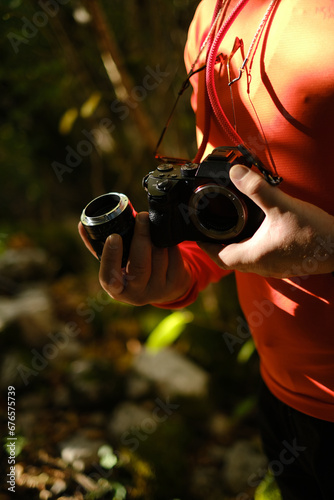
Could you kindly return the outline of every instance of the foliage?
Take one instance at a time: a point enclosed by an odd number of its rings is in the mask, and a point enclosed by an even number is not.
[[[277,486],[277,484],[273,475],[268,472],[264,479],[258,487],[255,493],[254,500],[282,500],[280,492]]]
[[[54,14],[45,14],[39,3],[18,1],[1,2],[0,13],[2,19],[0,45],[2,60],[0,71],[1,92],[0,103],[1,115],[0,132],[2,140],[1,154],[2,192],[0,203],[2,218],[10,214],[12,223],[32,218],[44,223],[65,218],[71,213],[77,218],[89,199],[109,189],[126,191],[140,209],[146,206],[141,186],[141,177],[151,169],[153,164],[153,150],[148,147],[145,136],[138,127],[136,113],[140,110],[157,138],[164,124],[184,73],[182,57],[187,27],[196,4],[195,0],[184,2],[163,2],[127,0],[101,3],[118,52],[122,55],[122,67],[133,83],[129,96],[119,105],[116,84],[109,77],[102,60],[101,48],[84,4],[73,0],[63,3]],[[193,117],[189,107],[189,98],[181,104],[182,119],[174,122],[175,130],[170,137],[173,145],[194,144]],[[143,88],[148,71],[161,71],[163,75],[147,89]],[[69,150],[74,151],[72,159],[66,160]],[[64,171],[54,166],[55,162],[66,167]],[[44,27],[43,20],[43,11],[46,18]],[[153,36],[156,43],[150,43]],[[88,141],[85,148],[82,141]]]
[[[117,456],[114,453],[112,448],[111,447],[107,445],[103,445],[98,451],[98,455],[100,458],[100,465],[106,469],[111,469],[117,464],[118,460]]]
[[[178,311],[172,313],[161,321],[150,334],[146,342],[146,347],[151,350],[158,350],[167,346],[171,345],[181,334],[185,328],[187,323],[191,322],[193,319],[193,314],[188,311]]]
[[[68,498],[106,498],[136,500],[217,499],[209,483],[200,491],[202,471],[214,472],[218,490],[223,490],[220,480],[223,460],[215,454],[218,448],[230,446],[239,435],[253,435],[254,392],[258,381],[257,359],[250,341],[239,340],[231,352],[222,335],[224,331],[237,336],[240,312],[233,275],[210,287],[187,310],[172,312],[150,307],[135,308],[109,301],[101,292],[97,277],[99,265],[88,253],[77,236],[77,222],[82,209],[91,198],[108,190],[125,191],[138,211],[147,208],[140,180],[154,165],[152,139],[159,136],[184,77],[183,52],[187,29],[198,0],[112,0],[39,1],[8,0],[1,3],[0,132],[1,138],[0,257],[8,250],[42,249],[46,254],[45,280],[35,275],[25,282],[2,276],[0,282],[0,299],[15,301],[22,292],[42,285],[52,308],[51,322],[43,329],[42,314],[27,310],[0,331],[1,404],[5,401],[5,378],[17,374],[17,366],[30,364],[34,353],[41,353],[62,326],[76,323],[78,335],[39,371],[30,374],[28,384],[17,378],[19,425],[18,429],[17,498],[57,498],[62,494]],[[181,408],[150,436],[146,434],[134,452],[108,433],[108,423],[115,408],[128,399],[154,414],[154,401],[161,395],[156,388],[144,383],[144,392],[130,398],[131,362],[142,348],[162,349],[169,345],[210,375],[208,394],[204,399],[177,401]],[[187,94],[179,104],[179,110],[172,122],[162,153],[192,158],[195,151],[195,126]],[[81,472],[61,459],[59,444],[80,432],[106,443],[99,448],[96,461]],[[117,70],[106,63],[102,31],[94,29],[92,4],[100,6],[110,33],[112,48],[119,57]],[[209,429],[214,412],[227,420],[225,431],[217,436]],[[122,85],[129,78],[128,95],[122,96],[115,76],[121,69]],[[145,89],[145,77],[154,74],[157,84]],[[6,471],[6,455],[0,454],[0,471]],[[46,4],[60,7],[46,13],[41,6]],[[230,492],[225,491],[217,498],[230,498]],[[7,423],[3,413],[1,423]]]

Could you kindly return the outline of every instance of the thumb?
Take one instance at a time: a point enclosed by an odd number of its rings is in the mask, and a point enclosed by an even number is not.
[[[264,211],[282,204],[284,194],[281,190],[274,186],[272,186],[265,180],[263,176],[243,165],[233,165],[230,170],[230,179],[240,192],[241,192],[251,199]]]

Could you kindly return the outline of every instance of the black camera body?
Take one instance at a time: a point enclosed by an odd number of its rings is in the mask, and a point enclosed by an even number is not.
[[[229,169],[236,164],[243,164],[250,168],[259,161],[243,146],[236,147],[217,147],[199,164],[183,161],[176,163],[168,162],[160,164],[155,171],[149,173],[143,180],[143,184],[147,192],[149,208],[149,214],[152,243],[158,247],[167,247],[175,245],[183,241],[192,241],[228,244],[241,241],[251,237],[260,226],[265,216],[264,212],[251,200],[235,188],[229,177]]]
[[[143,185],[147,193],[149,209],[150,230],[152,243],[157,247],[171,247],[183,241],[190,241],[228,244],[242,241],[253,236],[266,215],[253,201],[236,189],[229,177],[230,168],[236,164],[242,164],[250,168],[255,165],[263,174],[267,181],[273,185],[277,184],[283,179],[272,177],[257,158],[243,144],[236,147],[217,147],[200,164],[178,159],[167,159],[143,178]],[[121,193],[111,192],[100,196],[91,201],[82,212],[81,220],[96,255],[100,260],[106,238],[113,233],[121,234],[123,241],[123,255],[122,266],[126,267],[134,230],[136,213],[127,196]]]

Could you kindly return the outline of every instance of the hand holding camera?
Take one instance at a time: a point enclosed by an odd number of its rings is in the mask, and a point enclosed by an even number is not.
[[[301,286],[303,278],[315,274],[330,274],[334,268],[334,217],[320,208],[314,205],[289,195],[282,190],[273,188],[257,172],[242,166],[236,166],[231,171],[231,178],[234,185],[251,199],[265,212],[266,216],[260,227],[253,237],[238,244],[233,244],[225,246],[203,243],[199,245],[220,268],[227,270],[237,270],[246,273],[255,273],[262,276],[273,278],[287,278],[303,276],[293,281]]]
[[[143,179],[143,184],[147,193],[149,208],[150,234],[153,245],[159,248],[169,248],[183,241],[192,241],[218,243],[226,245],[244,240],[252,236],[264,220],[264,212],[251,200],[236,189],[229,177],[230,168],[236,164],[242,164],[250,168],[254,165],[259,165],[258,161],[245,147],[218,147],[199,164],[186,161],[176,162],[170,159],[159,165]],[[90,202],[82,212],[81,221],[87,233],[88,239],[100,260],[104,243],[108,235],[115,233],[120,234],[123,240],[123,255],[122,266],[125,267],[127,262],[134,229],[135,212],[128,198],[123,194],[111,192],[101,196]]]
[[[136,215],[132,244],[130,249],[129,258],[125,271],[122,263],[123,245],[122,238],[117,234],[113,234],[106,240],[101,261],[99,276],[101,285],[113,299],[125,303],[136,305],[171,302],[183,296],[189,289],[191,281],[191,274],[188,266],[185,262],[178,246],[168,248],[158,248],[152,245],[150,234],[148,212],[141,212]],[[83,225],[79,222],[79,232],[88,249],[95,254]]]

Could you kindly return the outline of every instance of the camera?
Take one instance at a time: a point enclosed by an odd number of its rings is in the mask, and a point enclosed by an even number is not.
[[[191,241],[227,244],[238,242],[251,237],[260,226],[265,216],[264,212],[251,200],[235,188],[229,177],[229,169],[236,164],[243,164],[250,168],[254,165],[258,166],[259,161],[245,146],[241,145],[237,147],[217,147],[199,164],[181,160],[176,163],[166,160],[144,178],[143,184],[148,196],[150,226],[152,243],[158,247],[167,247],[175,245],[183,241]]]
[[[81,221],[86,231],[89,240],[99,260],[101,259],[103,249],[105,241],[110,234],[117,233],[122,237],[123,243],[123,248],[122,267],[125,267],[128,259],[130,247],[134,229],[136,213],[132,205],[127,196],[121,193],[111,192],[102,195],[92,200],[84,209],[81,215]]]
[[[242,164],[250,168],[255,165],[272,185],[277,184],[282,178],[272,178],[258,158],[243,145],[235,147],[217,147],[200,163],[193,163],[187,160],[167,158],[143,179],[143,186],[147,192],[151,240],[156,247],[171,247],[183,241],[191,241],[227,244],[241,241],[251,237],[259,227],[264,219],[265,214],[253,201],[236,189],[229,177],[230,168],[236,164]],[[101,259],[104,244],[107,237],[114,232],[120,234],[123,240],[123,252],[122,267],[126,267],[135,223],[136,212],[126,195],[114,191],[100,196],[91,201],[82,212],[81,221],[98,258]]]

